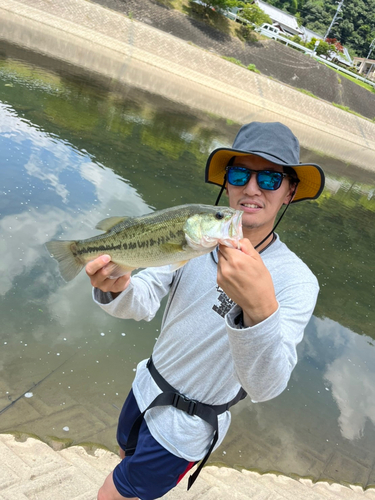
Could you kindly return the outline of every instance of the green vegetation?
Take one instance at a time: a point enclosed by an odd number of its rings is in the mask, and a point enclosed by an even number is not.
[[[255,64],[250,64],[247,66],[245,66],[242,62],[235,58],[231,57],[222,56],[222,58],[237,65],[259,74],[260,74],[260,71],[256,68]]]
[[[352,110],[347,106],[341,105],[334,102],[332,102],[333,106],[334,106],[343,110],[351,113],[362,118],[367,119],[364,117],[360,114]]]
[[[217,8],[226,9],[230,8],[235,7],[237,6],[238,2],[237,0],[204,0],[208,8]]]
[[[353,75],[353,77],[345,73],[339,72],[339,70],[337,70],[327,65],[326,66],[340,74],[340,77],[343,77],[350,80],[351,81],[370,91],[375,93],[375,87],[355,78]]]
[[[332,51],[337,51],[335,45],[324,41],[319,41],[319,46],[318,44],[315,48],[315,44],[318,40],[317,38],[312,38],[310,42],[304,42],[298,35],[294,35],[296,36],[292,37],[292,41],[306,47],[307,48],[311,50],[315,49],[315,53],[319,56],[326,55]]]
[[[339,40],[340,44],[352,50],[352,54],[362,57],[366,57],[369,51],[370,44],[375,37],[375,0],[345,0],[337,20],[328,35],[329,38]],[[330,24],[337,9],[337,2],[334,0],[305,0],[268,0],[268,3],[297,16],[300,24],[324,36]]]
[[[242,62],[235,58],[231,57],[222,56],[222,58],[228,61],[245,68],[246,67]]]
[[[244,8],[241,12],[241,17],[255,24],[260,26],[264,23],[272,24],[272,20],[268,15],[264,13],[262,9],[255,4],[244,4]]]
[[[311,92],[305,89],[299,88],[297,88],[295,89],[302,93],[307,95],[316,99],[318,99],[318,97]]]
[[[260,74],[260,71],[256,68],[255,64],[249,64],[247,67],[247,69],[256,73]]]
[[[339,15],[328,36],[331,42],[339,51],[344,45],[353,56],[367,57],[372,40],[375,39],[375,0],[345,0]],[[300,24],[324,37],[337,9],[337,4],[336,0],[282,0],[268,0],[268,3],[278,8],[295,15]],[[206,0],[206,7],[200,6],[207,11],[214,9],[230,9],[234,7],[242,7],[241,16],[256,24],[261,24],[269,21],[263,12],[250,1],[232,0]],[[317,49],[317,54],[326,53],[327,47],[321,43],[321,47]],[[182,3],[188,0],[169,0],[170,5],[179,8],[175,3]],[[167,0],[158,0],[164,4]],[[190,7],[193,2],[189,0]]]

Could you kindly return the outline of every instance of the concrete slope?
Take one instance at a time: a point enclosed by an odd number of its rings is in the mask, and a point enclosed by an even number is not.
[[[31,437],[20,443],[11,435],[2,434],[0,438],[0,500],[96,500],[97,491],[106,477],[119,462],[119,457],[108,451],[97,448],[93,454],[89,454],[81,447],[77,446],[55,451],[46,444]],[[218,500],[230,498],[241,500],[298,500],[346,500],[375,500],[375,490],[364,491],[358,487],[347,487],[336,484],[320,483],[314,484],[306,479],[298,481],[290,478],[270,474],[262,475],[252,472],[209,466],[204,468],[193,487],[187,493],[186,488],[187,479],[183,480],[176,488],[163,497],[167,500]]]

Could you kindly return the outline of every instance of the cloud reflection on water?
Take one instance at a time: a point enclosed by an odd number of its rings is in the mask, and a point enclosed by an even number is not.
[[[366,421],[371,421],[375,426],[375,370],[373,364],[374,352],[372,348],[372,339],[366,336],[360,336],[325,317],[325,320],[317,320],[319,324],[318,329],[321,338],[324,333],[334,344],[337,357],[328,364],[324,373],[324,379],[330,383],[333,397],[340,411],[338,422],[342,436],[349,440],[363,438]]]
[[[45,242],[56,237],[80,239],[99,234],[94,228],[99,221],[108,216],[117,215],[139,215],[151,210],[134,188],[130,186],[109,169],[97,164],[88,156],[78,151],[67,142],[52,137],[32,124],[18,117],[9,107],[0,104],[1,121],[0,134],[11,141],[12,165],[17,179],[10,177],[3,190],[8,196],[9,204],[3,199],[5,208],[0,224],[1,232],[0,247],[3,257],[0,263],[2,278],[0,285],[0,295],[4,295],[12,288],[14,279],[24,272],[29,272],[46,253],[44,246]],[[55,264],[51,259],[50,264],[51,270]],[[78,200],[76,190],[80,189]],[[11,203],[13,209],[8,211]]]

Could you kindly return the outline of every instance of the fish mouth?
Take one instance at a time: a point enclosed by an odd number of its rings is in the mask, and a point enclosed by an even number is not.
[[[219,239],[219,243],[232,248],[240,249],[239,241],[243,238],[242,223],[242,217],[245,211],[240,210],[236,210],[234,214],[229,221],[225,231],[226,235]]]

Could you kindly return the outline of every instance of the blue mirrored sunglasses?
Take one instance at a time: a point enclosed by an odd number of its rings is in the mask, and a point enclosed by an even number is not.
[[[287,173],[263,170],[254,170],[243,167],[237,166],[226,166],[227,177],[228,183],[235,186],[242,186],[246,185],[249,181],[251,177],[252,173],[255,173],[258,186],[264,190],[276,190],[280,188],[282,182],[284,177],[288,176]]]

